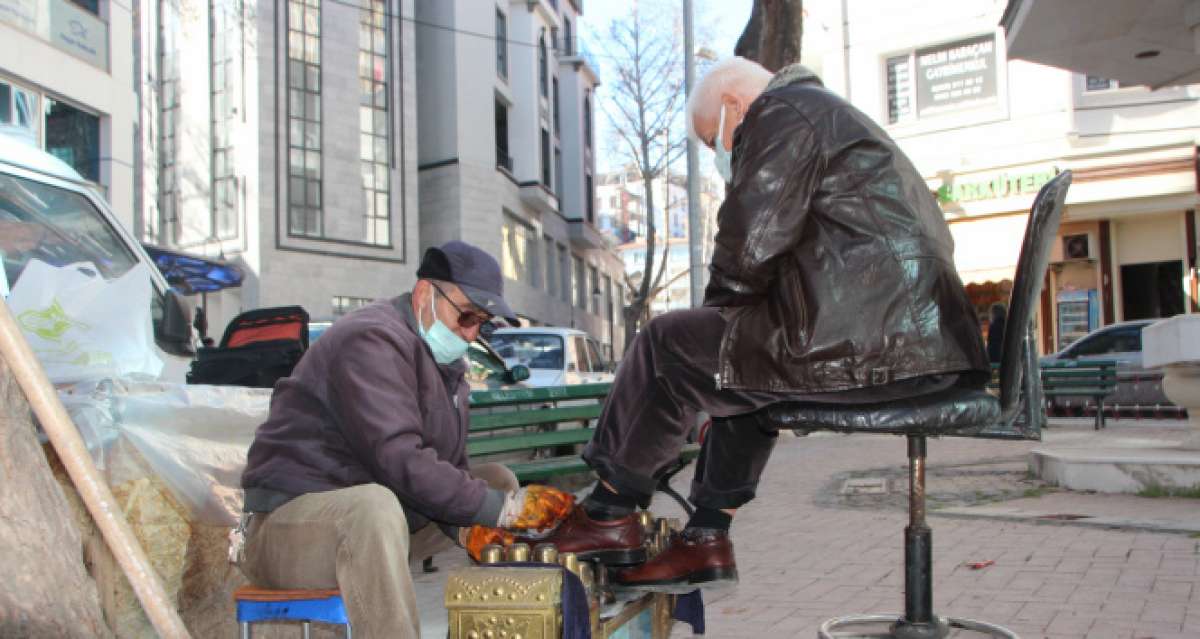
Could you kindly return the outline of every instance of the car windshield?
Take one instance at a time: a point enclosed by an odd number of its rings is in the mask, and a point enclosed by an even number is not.
[[[55,266],[63,266],[80,262],[88,262],[94,265],[106,279],[120,277],[135,265],[136,258],[91,202],[79,193],[11,175],[0,174],[0,251],[3,255],[4,270],[10,286],[15,284],[30,259],[37,259]]]
[[[562,370],[564,361],[564,343],[560,336],[549,334],[530,334],[495,333],[490,340],[491,345],[511,365],[520,364],[532,369],[543,369]]]

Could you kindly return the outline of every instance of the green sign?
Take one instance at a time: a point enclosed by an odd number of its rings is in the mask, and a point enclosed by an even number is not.
[[[956,181],[944,183],[936,192],[939,203],[966,202],[1034,194],[1058,173],[1057,168],[1044,171],[1012,174],[1002,173],[988,180],[982,181]]]

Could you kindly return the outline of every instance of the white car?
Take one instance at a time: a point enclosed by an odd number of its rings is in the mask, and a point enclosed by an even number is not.
[[[576,329],[556,327],[531,327],[527,328],[498,328],[488,341],[510,367],[520,364],[528,368],[531,374],[525,385],[533,387],[558,386],[589,383],[610,383],[614,378],[612,366],[602,355],[597,343],[584,332]]]
[[[157,355],[165,363],[159,379],[182,384],[192,358],[195,340],[189,310],[177,292],[173,290],[143,248],[119,222],[104,199],[69,165],[32,145],[28,140],[0,126],[0,267],[10,289],[16,284],[29,260],[37,259],[57,267],[87,261],[98,267],[106,279],[118,277],[140,263],[147,265],[152,285],[151,307]]]

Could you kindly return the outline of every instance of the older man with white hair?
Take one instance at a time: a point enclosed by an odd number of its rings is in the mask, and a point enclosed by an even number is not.
[[[983,386],[990,372],[974,313],[952,263],[953,243],[942,213],[918,171],[876,123],[825,87],[807,68],[794,64],[773,75],[752,61],[737,58],[718,63],[697,87],[687,107],[690,133],[716,151],[716,167],[729,184],[721,209],[704,308],[667,313],[650,321],[637,337],[620,368],[594,437],[583,455],[602,480],[551,538],[561,549],[616,563],[636,564],[642,558],[634,510],[648,502],[660,478],[678,456],[699,410],[714,416],[699,458],[690,495],[697,510],[664,552],[619,574],[617,581],[631,587],[674,590],[736,579],[736,565],[728,533],[735,510],[751,500],[778,433],[760,410],[781,400],[860,405],[922,395],[961,385]]]

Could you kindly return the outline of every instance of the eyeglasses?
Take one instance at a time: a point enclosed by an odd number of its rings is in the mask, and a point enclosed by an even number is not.
[[[461,328],[468,329],[473,328],[479,325],[489,323],[491,316],[481,313],[469,311],[465,311],[461,308],[435,283],[430,281],[431,286],[445,299],[446,299],[459,314],[456,321]]]

